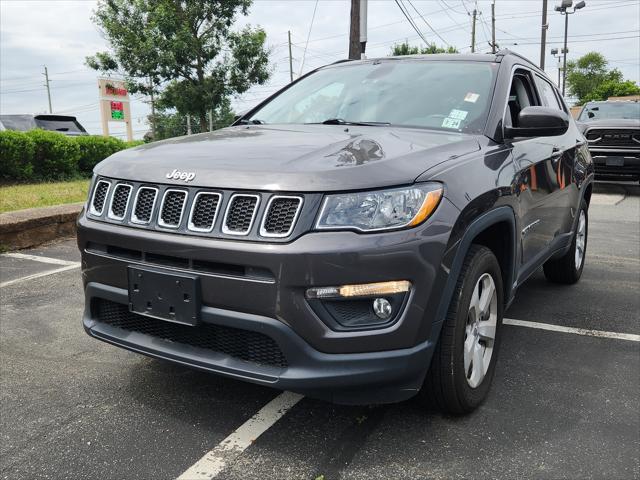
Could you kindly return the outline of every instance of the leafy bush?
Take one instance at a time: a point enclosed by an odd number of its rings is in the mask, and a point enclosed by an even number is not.
[[[59,133],[37,129],[26,132],[26,135],[32,139],[35,145],[35,153],[32,160],[34,178],[47,180],[56,179],[70,178],[78,175],[78,162],[80,158],[80,148],[74,139]]]
[[[80,149],[80,157],[78,163],[78,169],[81,174],[90,176],[96,164],[114,153],[128,147],[125,142],[114,137],[94,136],[79,136],[74,138]]]
[[[2,179],[17,180],[26,180],[32,178],[33,168],[32,161],[35,150],[35,145],[32,139],[20,132],[6,130],[8,131],[0,131],[0,175]]]
[[[0,178],[4,180],[15,181],[63,180],[90,176],[96,164],[118,151],[140,145],[145,142],[139,140],[127,142],[112,137],[94,136],[84,136],[70,137],[61,133],[37,129],[27,132],[9,131],[0,131]]]

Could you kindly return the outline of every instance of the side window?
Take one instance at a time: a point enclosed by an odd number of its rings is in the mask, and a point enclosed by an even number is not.
[[[554,87],[547,82],[547,81],[536,75],[535,79],[540,95],[541,96],[545,106],[563,111],[564,111],[554,91]]]
[[[530,76],[524,71],[517,71],[512,78],[505,121],[506,126],[518,127],[518,115],[523,108],[530,106],[536,106],[540,105],[535,94]]]

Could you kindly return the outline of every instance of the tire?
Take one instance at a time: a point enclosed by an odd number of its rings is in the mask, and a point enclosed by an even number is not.
[[[588,233],[588,208],[584,199],[581,203],[578,219],[570,248],[562,257],[548,260],[543,266],[544,273],[547,280],[551,282],[565,284],[575,284],[581,277],[585,262]],[[581,253],[576,252],[581,248]]]
[[[458,415],[468,413],[477,408],[487,396],[493,377],[500,344],[503,312],[503,286],[500,266],[492,251],[482,245],[472,245],[465,258],[456,286],[426,378],[420,393],[422,400],[444,412]],[[491,312],[488,319],[484,320],[485,314],[481,312],[480,321],[474,322],[477,310],[472,307],[472,299],[480,297],[481,291],[490,292],[487,288],[492,285],[494,290],[488,302],[481,302],[488,306],[487,310]],[[465,354],[465,346],[483,360],[475,363],[483,367],[474,371],[473,354]],[[480,332],[490,333],[491,325],[495,326],[493,340],[478,334]],[[477,375],[484,372],[482,379]],[[466,369],[467,360],[471,360]]]

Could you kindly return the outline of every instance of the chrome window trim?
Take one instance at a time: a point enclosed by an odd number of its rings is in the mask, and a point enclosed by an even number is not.
[[[282,238],[287,237],[291,234],[294,229],[299,216],[301,212],[304,200],[301,196],[291,195],[272,195],[267,204],[265,209],[259,231],[259,235],[262,237],[271,238]],[[282,234],[278,234],[268,233],[265,229],[265,225],[269,212],[272,202],[277,199],[282,199],[280,198],[291,199],[295,199],[299,200],[298,206],[290,227],[287,232]]]
[[[231,195],[231,196],[226,207],[224,217],[222,228],[222,233],[229,235],[242,236],[247,236],[251,231],[256,218],[261,199],[260,195],[252,194],[235,193]],[[235,231],[232,231],[227,228],[227,222],[228,218],[229,210],[233,203],[233,199],[237,197],[247,197],[254,198],[257,200],[253,211],[250,224],[246,231],[239,232]]]
[[[93,216],[100,217],[104,212],[105,207],[109,199],[109,195],[111,187],[111,182],[103,179],[100,179],[95,185],[89,206],[89,213]],[[98,187],[102,183],[107,183],[107,190],[105,194],[105,199],[102,208],[99,212],[94,208],[94,203],[95,197]]]
[[[208,233],[212,232],[215,227],[219,212],[222,205],[222,194],[218,192],[204,191],[199,191],[194,197],[189,214],[188,221],[187,229],[191,231],[203,233]],[[196,227],[193,223],[193,216],[198,199],[201,195],[208,195],[217,196],[218,200],[218,204],[212,220],[210,228],[206,228]]]
[[[109,219],[121,221],[126,217],[127,208],[128,208],[131,195],[133,188],[133,186],[129,184],[120,182],[114,186],[109,205],[107,216]],[[113,208],[114,196],[118,187],[128,187],[127,199],[125,205],[125,210],[122,216],[114,215],[112,208]]]
[[[157,224],[160,227],[175,230],[179,229],[184,215],[184,211],[187,203],[188,197],[189,192],[185,190],[172,188],[168,188],[164,192],[158,213]],[[184,193],[185,195],[181,210],[180,216],[177,225],[166,224],[162,218],[162,210],[164,206],[167,195],[172,192],[177,192]]]
[[[130,217],[130,221],[135,224],[142,225],[149,225],[152,221],[154,212],[158,197],[159,189],[155,187],[146,186],[142,185],[137,189]],[[155,194],[151,209],[151,213],[148,221],[141,220],[136,216],[135,212],[138,201],[138,198],[141,190],[154,190]]]

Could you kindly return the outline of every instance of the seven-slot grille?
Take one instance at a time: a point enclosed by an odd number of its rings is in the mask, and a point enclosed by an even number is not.
[[[180,232],[198,234],[210,234],[215,237],[223,235],[245,236],[249,239],[262,238],[271,238],[284,239],[293,233],[305,200],[302,196],[270,194],[266,192],[244,193],[222,190],[216,191],[197,188],[142,184],[101,178],[97,182],[90,198],[89,211],[90,216],[140,227],[170,229]]]
[[[181,221],[186,201],[187,193],[181,190],[174,190],[170,189],[165,192],[161,208],[158,224],[163,227],[176,228],[180,226]]]
[[[296,219],[302,203],[301,197],[283,196],[275,196],[270,199],[260,232],[261,236],[274,237],[286,237],[291,233]]]
[[[247,235],[250,231],[257,208],[260,197],[256,195],[234,194],[231,198],[225,217],[223,228],[224,233],[236,235]]]
[[[196,196],[193,203],[189,223],[189,229],[194,231],[209,232],[213,229],[221,197],[219,193],[200,192]]]
[[[102,215],[108,192],[110,188],[110,183],[106,181],[100,180],[96,185],[90,207],[90,210],[92,214],[97,216]]]
[[[117,184],[114,189],[112,196],[108,214],[109,218],[120,220],[124,219],[130,196],[132,190],[132,186],[127,184]]]
[[[134,208],[131,219],[135,223],[145,224],[150,223],[158,192],[157,188],[149,187],[141,187],[136,194],[136,199],[134,204]]]

